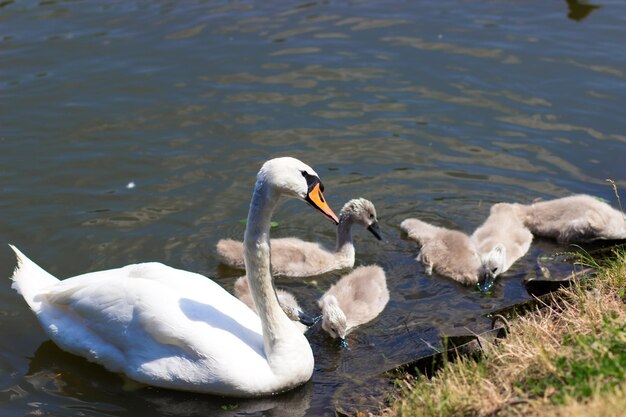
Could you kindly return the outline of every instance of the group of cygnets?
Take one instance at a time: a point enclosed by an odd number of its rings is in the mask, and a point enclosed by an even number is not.
[[[360,224],[380,238],[375,207],[365,199],[350,200],[337,218],[323,196],[324,187],[317,173],[308,165],[294,158],[284,157],[266,161],[257,174],[251,200],[243,243],[223,242],[218,246],[224,261],[246,269],[246,276],[235,283],[236,293],[246,304],[241,302],[213,280],[196,273],[170,267],[158,262],[137,263],[119,268],[88,273],[61,280],[50,274],[11,245],[17,257],[17,266],[12,277],[13,285],[35,314],[46,334],[62,349],[102,365],[111,372],[122,373],[140,383],[166,388],[238,397],[266,396],[292,389],[309,381],[315,368],[312,347],[295,320],[303,316],[292,297],[275,289],[272,272],[301,276],[354,266],[354,251],[350,229],[353,224]],[[588,196],[575,196],[526,206],[515,204],[495,204],[484,224],[470,236],[430,225],[415,219],[406,219],[400,226],[422,246],[419,259],[428,268],[467,284],[478,283],[483,275],[495,276],[505,271],[528,250],[533,235],[553,237],[564,242],[626,238],[623,214]],[[372,319],[382,311],[389,298],[384,270],[377,266],[362,266],[344,276],[321,297],[318,303],[322,311],[322,326],[331,336],[342,338],[354,327]],[[294,238],[270,240],[271,216],[279,201],[287,196],[305,202],[337,226],[337,246],[334,252]]]
[[[611,240],[626,239],[626,221],[623,213],[613,208],[606,203],[587,195],[576,195],[527,205],[513,203],[500,203],[492,205],[489,215],[482,225],[469,236],[462,232],[434,226],[414,218],[404,220],[401,224],[401,228],[422,247],[417,258],[425,267],[426,271],[430,275],[433,271],[467,285],[478,285],[482,291],[488,290],[497,276],[505,272],[528,251],[534,236],[554,238],[561,243],[586,242],[597,240]]]
[[[583,242],[601,239],[626,239],[626,222],[622,213],[602,201],[587,195],[576,195],[568,197],[526,205],[514,203],[500,203],[492,205],[488,218],[470,235],[458,231],[436,226],[414,218],[405,219],[399,227],[421,246],[416,260],[422,263],[428,276],[435,272],[466,285],[477,285],[481,291],[490,290],[497,276],[505,272],[529,250],[534,236],[553,238],[562,243]],[[362,198],[347,201],[340,213],[337,229],[337,243],[334,252],[317,243],[308,242],[292,237],[271,240],[271,268],[273,274],[291,277],[311,276],[355,266],[355,251],[351,232],[352,224],[359,224],[371,232],[377,239],[382,240],[373,202]],[[322,314],[322,328],[333,338],[340,338],[342,346],[348,346],[345,337],[352,329],[373,319],[383,310],[389,299],[385,274],[382,268],[373,265],[360,267],[338,280],[318,301]],[[243,242],[223,238],[217,245],[217,252],[221,262],[235,268],[244,269]],[[303,312],[294,296],[279,288],[276,295],[287,316],[298,322],[298,326],[304,333],[314,321]],[[244,275],[235,282],[235,295],[256,313],[246,280]]]
[[[294,237],[271,239],[271,269],[273,274],[291,277],[301,277],[312,276],[353,267],[355,262],[355,251],[352,235],[352,225],[358,224],[370,231],[377,239],[382,240],[375,208],[372,202],[363,198],[357,198],[347,202],[340,211],[335,250],[329,250],[318,243],[308,242]],[[359,267],[341,278],[319,299],[318,304],[322,313],[322,328],[333,338],[339,338],[342,346],[348,346],[345,337],[353,328],[370,321],[381,313],[389,299],[385,273],[379,266],[372,265]],[[235,268],[244,269],[244,249],[243,242],[230,239],[223,239],[217,242],[217,252],[221,262]],[[279,289],[276,291],[279,302],[288,316],[298,322],[298,326],[304,333],[315,321],[303,312],[294,296],[284,290]],[[236,281],[234,289],[235,295],[250,308],[256,312],[247,282],[247,276],[242,276]]]

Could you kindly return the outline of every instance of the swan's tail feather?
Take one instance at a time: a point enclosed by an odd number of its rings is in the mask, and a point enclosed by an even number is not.
[[[11,278],[13,282],[12,288],[22,295],[33,311],[38,312],[41,304],[35,298],[43,289],[59,282],[57,278],[47,272],[28,258],[18,249],[14,245],[9,245],[16,255],[17,261],[17,265]]]
[[[237,241],[230,239],[223,239],[218,241],[216,248],[219,257],[221,262],[232,267],[243,269],[245,268],[244,264],[243,255],[243,246],[242,242]]]

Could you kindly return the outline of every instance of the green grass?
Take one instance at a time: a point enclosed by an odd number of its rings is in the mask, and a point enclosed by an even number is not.
[[[626,249],[613,250],[610,256],[602,260],[597,260],[588,255],[579,256],[578,263],[596,268],[598,272],[596,278],[587,280],[569,289],[561,290],[554,295],[554,302],[513,321],[510,335],[500,343],[487,349],[480,361],[465,359],[447,364],[430,379],[424,377],[412,378],[408,376],[397,382],[401,388],[391,407],[384,411],[384,415],[405,416],[492,416],[520,415],[577,417],[588,416],[623,415],[626,406]]]
[[[554,372],[543,377],[530,377],[516,385],[531,395],[539,396],[551,389],[556,390],[549,400],[554,404],[564,404],[569,399],[581,400],[592,397],[595,392],[603,393],[613,389],[626,379],[626,334],[624,330],[624,323],[619,323],[611,317],[604,317],[604,322],[599,334],[586,335],[568,334],[564,335],[561,347],[575,352],[567,356],[557,356],[554,361]]]

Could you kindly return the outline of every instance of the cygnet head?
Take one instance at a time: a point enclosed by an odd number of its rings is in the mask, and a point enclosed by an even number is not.
[[[272,159],[264,163],[257,176],[257,181],[256,188],[269,184],[274,190],[289,196],[298,197],[306,201],[308,204],[322,212],[326,217],[336,224],[340,223],[337,217],[328,205],[323,195],[324,187],[317,173],[310,167],[297,159],[290,157],[281,157]]]
[[[382,240],[382,237],[377,219],[376,210],[372,202],[363,198],[357,198],[349,201],[343,206],[340,212],[340,222],[358,223],[364,227],[374,235],[378,240]]]
[[[347,320],[344,313],[340,307],[336,298],[334,295],[327,295],[322,298],[320,305],[322,308],[322,328],[334,339],[339,337],[343,345],[345,345],[345,340],[347,329]]]
[[[487,292],[492,288],[496,277],[503,272],[506,260],[506,247],[502,244],[498,244],[489,252],[481,256],[482,269],[479,276],[478,289],[482,292]]]
[[[290,320],[300,322],[306,326],[310,327],[318,321],[320,317],[313,317],[304,312],[299,306],[294,296],[290,293],[282,291],[277,292],[277,297],[280,305],[282,309]]]

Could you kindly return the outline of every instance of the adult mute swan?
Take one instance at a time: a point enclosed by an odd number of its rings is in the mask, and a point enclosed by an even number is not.
[[[538,236],[553,238],[562,243],[571,242],[587,242],[595,240],[617,240],[626,239],[626,218],[622,212],[615,209],[609,205],[589,195],[580,194],[552,200],[540,202],[529,205],[515,205],[521,210],[524,223],[532,233]]]
[[[276,296],[281,307],[285,313],[296,325],[301,332],[304,333],[308,330],[309,326],[313,325],[316,321],[315,319],[310,317],[304,313],[294,295],[287,291],[280,289],[276,289]],[[253,311],[257,314],[257,311],[251,294],[247,276],[242,276],[237,279],[234,285],[234,293],[236,297]]]
[[[372,320],[380,314],[389,300],[389,292],[387,288],[385,272],[381,267],[375,265],[359,267],[341,278],[321,297],[318,303],[322,311],[322,328],[333,338],[339,338],[342,347],[347,347],[346,336],[356,327]]]
[[[382,239],[377,219],[375,207],[372,202],[363,198],[349,200],[340,211],[337,232],[336,246],[334,251],[329,250],[317,243],[304,241],[294,237],[271,239],[271,266],[273,274],[294,277],[301,277],[317,275],[339,269],[352,268],[355,262],[355,251],[351,231],[353,224],[358,224],[364,227],[378,239]],[[243,257],[243,246],[242,242],[229,239],[223,239],[217,242],[216,250],[221,262],[236,268],[244,268]]]
[[[136,264],[117,269],[89,273],[60,281],[45,271],[12,246],[19,262],[13,276],[13,286],[24,298],[36,315],[48,336],[61,348],[100,364],[111,371],[123,373],[132,379],[154,386],[222,395],[248,397],[270,395],[291,389],[308,381],[312,375],[314,359],[308,341],[282,310],[277,300],[270,271],[270,250],[269,233],[271,216],[281,196],[300,197],[337,224],[338,219],[324,199],[320,179],[313,169],[294,158],[285,157],[267,161],[259,171],[251,201],[244,241],[246,263],[252,296],[259,312],[258,316],[219,285],[203,276],[157,263]]]

